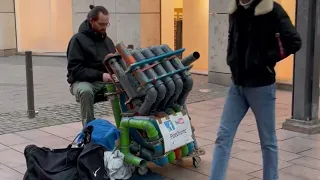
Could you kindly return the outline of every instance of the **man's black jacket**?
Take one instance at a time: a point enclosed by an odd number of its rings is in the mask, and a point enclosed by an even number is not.
[[[293,25],[288,15],[280,5],[272,0],[254,0],[249,9],[246,9],[239,5],[239,0],[232,0],[229,14],[229,30],[227,54],[227,63],[230,67],[233,81],[236,85],[250,87],[256,87],[269,85],[275,83],[275,72],[274,68],[276,63],[288,56],[297,52],[301,47],[301,41],[300,36]],[[282,44],[283,51],[282,57],[280,52],[281,42]],[[280,35],[280,41],[278,41],[277,34]]]
[[[88,82],[101,81],[103,80],[103,73],[106,72],[102,62],[104,58],[107,54],[116,52],[114,44],[110,38],[105,34],[98,33],[93,31],[90,24],[88,20],[86,20],[79,26],[79,32],[72,37],[69,43],[67,51],[68,67],[67,65],[68,73],[68,83],[72,84],[76,81],[84,81]]]

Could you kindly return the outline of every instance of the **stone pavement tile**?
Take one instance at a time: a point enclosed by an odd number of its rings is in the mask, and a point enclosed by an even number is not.
[[[2,144],[0,144],[0,151],[10,149],[9,147]]]
[[[24,151],[25,147],[32,144],[33,145],[35,145],[39,147],[43,147],[42,146],[40,143],[34,142],[32,143],[27,143],[23,144],[15,145],[10,146],[10,148],[19,152],[24,153]]]
[[[199,179],[203,180],[208,179],[208,176],[203,174],[198,173],[194,171],[181,167],[171,164],[167,165],[163,167],[159,167],[155,165],[151,164],[150,167],[152,171],[160,174],[163,176],[174,179],[175,180],[192,180]]]
[[[22,166],[18,167],[12,168],[13,169],[24,175],[27,169],[27,166]]]
[[[227,180],[238,180],[236,179],[246,180],[252,178],[251,176],[246,175],[247,173],[245,172],[253,172],[251,171],[252,166],[250,166],[250,163],[240,164],[233,161],[233,159],[230,159],[229,168],[227,171]],[[192,164],[192,160],[184,160],[182,161],[177,161],[175,164],[177,165],[185,168],[205,175],[210,176],[210,174],[211,162],[202,161],[200,167],[196,168],[194,168]],[[245,166],[245,169],[239,170],[240,169],[239,166]],[[255,169],[260,170],[261,168],[260,166],[259,168],[255,168]]]
[[[208,103],[200,102],[198,103],[190,104],[187,106],[188,110],[188,111],[193,112],[194,112],[198,110],[207,110],[205,111],[209,110],[216,109],[214,105],[209,105]]]
[[[299,165],[306,167],[313,168],[311,169],[316,169],[320,171],[320,160],[318,159],[316,159],[308,157],[300,157],[302,158],[295,159],[291,161],[288,162]]]
[[[310,180],[308,179],[302,179],[293,175],[287,174],[280,171],[279,174],[279,180]],[[257,179],[258,180],[262,180],[263,176],[263,171],[261,170],[250,174],[249,175],[257,178]],[[256,180],[256,179],[252,179],[252,180]]]
[[[320,148],[314,148],[306,151],[304,151],[298,154],[305,156],[318,159],[320,160]]]
[[[254,134],[247,133],[243,132],[239,132],[239,131],[237,132],[235,137],[239,139],[254,143],[260,143],[260,140],[258,135]]]
[[[203,146],[200,148],[203,148],[205,150],[206,154],[202,156],[201,157],[202,161],[205,161],[211,163],[213,159],[214,144],[212,144],[210,145]]]
[[[248,174],[262,169],[262,166],[261,166],[244,161],[239,159],[231,158],[229,162],[229,167],[227,167],[231,170],[245,174]]]
[[[249,132],[255,130],[257,130],[257,127],[254,125],[248,125],[240,123],[240,125],[238,127],[237,131],[244,132]]]
[[[51,136],[43,137],[35,138],[34,141],[44,146],[44,147],[53,148],[67,147],[67,145],[71,143],[71,142],[67,140],[60,137],[55,136],[53,135],[49,135]]]
[[[54,135],[60,137],[65,138],[74,136],[75,137],[81,130],[82,129],[78,130],[80,129],[66,127],[62,125],[56,125],[58,126],[53,126],[42,128],[40,130]]]
[[[5,166],[0,164],[0,180],[21,180],[23,179],[23,175],[16,171]]]
[[[300,133],[295,132],[282,129],[280,129],[276,130],[276,132],[278,141],[282,141],[295,137],[303,137],[307,136],[307,135]],[[258,135],[258,130],[254,131],[250,131],[249,133],[250,133]]]
[[[297,153],[312,149],[313,148],[319,146],[320,142],[319,141],[311,140],[300,137],[295,137],[283,141],[279,141],[278,143],[279,149],[287,151],[294,153]]]
[[[222,113],[222,109],[218,109],[214,110],[197,110],[192,112],[191,114],[196,115],[210,119],[216,118],[220,118]]]
[[[241,153],[232,154],[231,156],[237,159],[238,159],[252,163],[257,165],[262,166],[262,158],[261,154],[257,153],[247,152],[239,152]],[[294,164],[284,161],[280,160],[278,161],[279,163],[279,168],[284,168],[292,165]]]
[[[195,120],[194,124],[192,120],[191,122],[193,127],[197,129],[208,127],[209,125],[205,123],[200,122],[196,122],[196,120]]]
[[[233,154],[245,151],[253,152],[257,151],[261,149],[259,144],[253,143],[246,141],[240,140],[236,142],[235,141],[232,147],[231,154]]]
[[[297,154],[281,150],[278,150],[279,160],[285,161],[289,161],[299,158],[304,157],[301,155]],[[256,152],[254,152],[262,156],[262,151],[260,150]]]
[[[280,170],[280,179],[283,180],[320,180],[320,171],[306,167],[297,165],[294,165]]]
[[[191,117],[191,121],[195,124],[196,123],[203,123],[208,125],[212,125],[215,124],[220,123],[220,117],[218,118],[210,118],[199,115],[200,114],[189,113],[190,117]]]
[[[287,178],[281,178],[281,175],[280,178],[282,180],[282,179],[285,180],[320,180],[320,171],[318,170],[313,169],[306,167],[297,165],[293,165],[295,166],[288,167],[280,170],[281,174],[284,174],[290,177],[291,177],[291,179]]]
[[[196,140],[199,147],[209,145],[214,144],[214,141],[213,140],[209,140],[201,138],[196,136]]]
[[[241,124],[246,125],[257,127],[256,124],[256,122],[255,117],[251,116],[247,116],[249,115],[245,116],[241,122]]]
[[[308,139],[320,141],[320,134],[317,134],[313,135],[307,135],[303,137]]]
[[[24,166],[26,162],[25,163],[25,158],[23,154],[14,150],[10,150],[5,150],[0,152],[0,163],[11,168]]]
[[[51,134],[44,132],[38,129],[32,129],[34,130],[30,130],[18,132],[14,133],[20,136],[31,140],[35,138],[42,137],[50,136]]]
[[[7,146],[22,144],[28,143],[32,143],[32,141],[28,139],[22,137],[15,134],[3,134],[5,135],[0,135],[0,143],[1,143]]]
[[[217,137],[217,133],[212,131],[212,132],[207,131],[203,131],[199,132],[195,131],[195,136],[206,140],[211,140],[209,141],[215,142],[215,141]]]
[[[219,123],[210,123],[210,125],[202,128],[196,129],[196,131],[201,131],[201,132],[205,131],[212,132],[217,132],[218,131]]]
[[[83,127],[81,122],[79,122],[81,121],[72,123],[64,124],[62,125],[65,127],[75,129],[79,131],[80,132]]]

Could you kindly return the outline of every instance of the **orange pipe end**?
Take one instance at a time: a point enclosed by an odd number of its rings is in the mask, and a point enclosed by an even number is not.
[[[119,53],[123,59],[127,64],[128,65],[130,65],[136,62],[135,58],[132,55],[129,51],[125,46],[123,42],[119,43],[116,46],[116,48]]]

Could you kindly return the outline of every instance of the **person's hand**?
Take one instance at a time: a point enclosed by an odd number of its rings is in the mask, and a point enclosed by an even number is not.
[[[112,81],[111,76],[107,73],[103,73],[103,82],[111,82]]]

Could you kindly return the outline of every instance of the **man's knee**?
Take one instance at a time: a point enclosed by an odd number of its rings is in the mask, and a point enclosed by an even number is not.
[[[93,100],[94,96],[94,92],[92,88],[89,83],[85,82],[83,82],[79,83],[75,88],[76,94],[77,95],[79,99],[80,99],[86,98],[84,99],[92,98]]]

